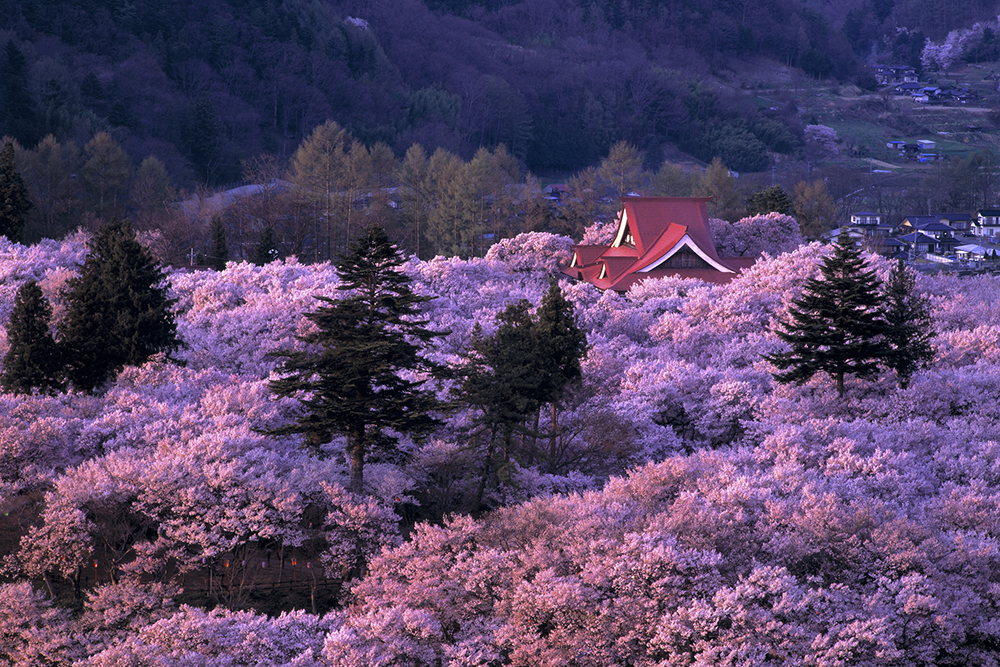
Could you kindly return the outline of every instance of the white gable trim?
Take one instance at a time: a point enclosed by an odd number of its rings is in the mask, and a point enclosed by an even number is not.
[[[695,244],[688,234],[685,234],[680,241],[673,246],[670,250],[657,260],[646,267],[637,271],[641,273],[651,271],[655,269],[661,264],[665,262],[676,253],[686,246],[711,266],[717,270],[724,273],[734,273],[736,272],[724,266],[709,256],[699,247]]]
[[[610,247],[620,247],[628,228],[627,213],[626,209],[623,206],[619,227],[614,240]]]

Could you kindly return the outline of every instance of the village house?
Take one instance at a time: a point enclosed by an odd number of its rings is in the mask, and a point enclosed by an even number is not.
[[[875,213],[867,211],[863,211],[851,214],[850,221],[850,228],[859,232],[869,239],[876,238],[885,238],[890,236],[894,230],[894,226],[888,223],[883,223],[881,216]]]
[[[946,223],[942,221],[940,215],[914,215],[905,217],[899,226],[902,233],[907,233],[918,231],[937,240],[940,240],[954,237],[955,229]]]
[[[610,245],[575,245],[571,264],[562,271],[577,280],[588,281],[601,289],[622,292],[643,279],[673,276],[693,278],[719,284],[727,283],[754,262],[754,258],[720,258],[717,253],[709,224],[707,205],[711,198],[633,197],[623,197],[615,236]]]
[[[967,213],[943,213],[938,215],[939,221],[948,225],[958,232],[965,232],[969,231],[971,224],[972,216]]]
[[[914,68],[910,66],[898,66],[876,65],[874,69],[874,74],[879,85],[886,85],[899,82],[917,82],[918,78]]]
[[[992,242],[996,242],[996,238],[1000,238],[1000,209],[980,209],[976,215],[976,219],[972,224],[972,231],[975,236],[989,239]]]

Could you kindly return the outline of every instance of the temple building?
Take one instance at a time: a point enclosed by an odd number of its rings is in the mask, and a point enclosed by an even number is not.
[[[710,198],[690,197],[623,197],[616,235],[611,245],[575,245],[571,264],[562,271],[572,278],[589,282],[601,289],[625,292],[635,283],[645,279],[672,276],[697,279],[718,284],[727,283],[755,262],[753,257],[720,258],[715,250],[706,206]]]

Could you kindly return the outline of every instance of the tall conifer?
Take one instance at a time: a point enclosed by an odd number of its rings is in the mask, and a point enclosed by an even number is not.
[[[862,378],[874,377],[891,350],[886,338],[887,325],[880,312],[884,302],[880,289],[881,283],[873,271],[868,269],[860,253],[846,234],[841,234],[834,246],[834,253],[824,258],[821,269],[821,277],[808,279],[802,295],[789,310],[790,321],[782,321],[776,335],[790,346],[791,350],[768,356],[769,360],[782,371],[773,375],[780,382],[802,384],[819,372],[825,372],[835,379],[839,397],[844,397],[844,375],[852,374]]]
[[[138,242],[134,231],[127,220],[115,219],[103,226],[92,240],[89,253],[79,276],[70,281],[67,293],[68,309],[59,333],[67,356],[67,373],[75,389],[91,392],[129,365],[140,365],[156,353],[176,350],[181,345],[176,337],[176,324],[171,307],[174,302],[168,295],[164,275],[149,251]]]
[[[259,266],[263,266],[272,262],[278,258],[279,252],[274,237],[274,232],[273,227],[268,226],[262,231],[254,251],[253,263]]]
[[[221,218],[217,216],[212,218],[210,230],[212,242],[212,251],[209,263],[215,270],[220,271],[225,270],[228,259],[228,250],[225,226]]]
[[[62,390],[63,365],[59,350],[49,330],[53,310],[35,281],[29,281],[20,287],[15,298],[15,302],[7,332],[9,347],[3,361],[3,371],[0,375],[0,384],[5,392],[20,394],[30,394],[36,389],[43,393],[54,394]]]
[[[896,372],[898,383],[901,388],[906,388],[914,372],[919,368],[926,365],[933,359],[934,351],[930,343],[933,332],[933,328],[927,300],[916,292],[916,281],[914,273],[906,268],[900,259],[894,267],[886,284],[885,294],[886,298],[885,318],[887,326],[886,338],[891,349],[886,359],[886,365]]]
[[[413,293],[409,286],[410,278],[399,270],[404,259],[379,226],[369,226],[351,245],[351,252],[337,262],[342,298],[316,297],[323,305],[305,316],[318,326],[316,331],[299,338],[309,345],[309,350],[283,353],[282,378],[271,383],[271,390],[279,396],[298,397],[308,412],[293,424],[270,432],[276,434],[303,433],[316,452],[335,435],[345,436],[350,470],[350,491],[362,493],[365,460],[374,450],[393,451],[399,438],[393,432],[422,437],[440,425],[431,413],[440,406],[433,392],[422,387],[429,376],[415,380],[413,372],[436,374],[440,369],[421,355],[421,348],[439,334],[425,328],[427,321],[419,318],[420,305],[429,299]]]
[[[0,153],[0,236],[5,236],[11,241],[20,242],[26,215],[33,208],[33,204],[29,197],[27,188],[16,166],[14,156],[14,148],[11,141],[7,141]]]
[[[556,467],[557,407],[568,386],[579,382],[582,376],[581,360],[586,354],[587,341],[586,335],[576,324],[571,303],[567,301],[554,277],[550,282],[550,286],[537,311],[536,338],[539,350],[538,360],[542,365],[542,380],[540,396],[551,407],[551,421],[549,439],[549,467]]]
[[[548,465],[554,469],[557,465],[556,440],[558,433],[555,410],[567,387],[581,378],[580,361],[586,351],[586,336],[575,324],[571,305],[565,298],[557,282],[553,280],[534,316],[530,311],[531,304],[525,299],[511,304],[497,316],[498,327],[492,335],[484,335],[478,322],[473,330],[471,348],[461,369],[460,400],[478,409],[481,415],[477,421],[491,433],[477,495],[477,506],[482,498],[493,461],[496,438],[500,436],[501,452],[500,468],[505,468],[513,457],[514,435],[521,432],[523,441],[537,442],[540,410],[547,403],[552,409],[552,419],[549,438]],[[527,450],[526,462],[546,454],[536,449]]]

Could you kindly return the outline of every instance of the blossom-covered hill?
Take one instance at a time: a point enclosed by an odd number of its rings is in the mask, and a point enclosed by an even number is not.
[[[0,664],[399,665],[755,665],[996,665],[1000,636],[999,413],[998,278],[921,277],[917,285],[933,302],[935,361],[900,391],[891,373],[873,382],[850,380],[842,402],[826,376],[797,387],[775,384],[763,355],[781,347],[771,330],[828,250],[815,243],[776,257],[764,256],[752,269],[725,287],[674,279],[643,282],[623,297],[582,284],[562,285],[590,342],[582,382],[560,409],[557,451],[542,462],[525,442],[501,477],[491,478],[484,502],[494,511],[468,516],[487,451],[468,410],[458,409],[428,443],[404,442],[404,456],[375,461],[366,476],[366,499],[346,494],[342,442],[333,441],[324,459],[309,456],[298,437],[269,437],[259,431],[285,423],[300,407],[268,392],[277,361],[269,352],[296,347],[316,295],[336,297],[337,272],[326,264],[231,264],[222,272],[173,272],[183,366],[161,358],[127,371],[102,395],[0,396],[0,494],[6,515],[5,584],[0,585]],[[410,261],[405,269],[418,292],[437,297],[427,305],[432,326],[448,331],[431,354],[445,364],[458,361],[477,322],[489,333],[504,306],[523,297],[537,305],[570,240],[534,233],[498,244],[486,259]],[[369,572],[330,599],[273,618],[252,609],[255,577],[268,562],[295,570],[306,558],[331,579],[340,578],[360,547],[369,557]],[[60,315],[59,290],[85,254],[82,238],[33,246],[0,245],[0,325],[7,324],[18,284],[36,278]],[[183,605],[185,583],[215,610]],[[398,532],[399,516],[422,518],[405,539]],[[97,585],[82,570],[96,559],[101,563]],[[66,608],[78,583],[84,612]],[[871,257],[884,278],[890,267]]]

